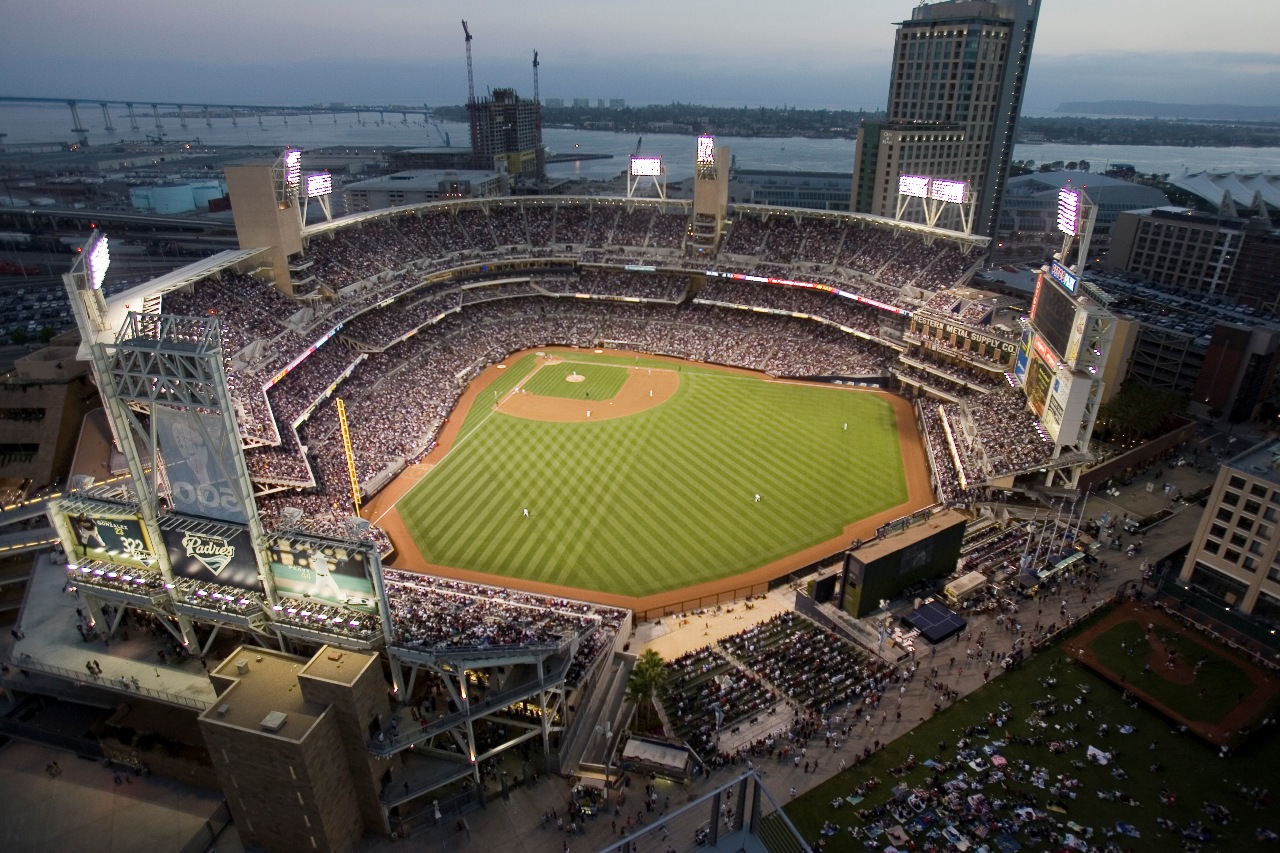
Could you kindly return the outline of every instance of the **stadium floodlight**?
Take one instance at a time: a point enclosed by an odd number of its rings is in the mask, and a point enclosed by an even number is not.
[[[935,179],[930,183],[929,197],[937,201],[960,204],[964,204],[968,199],[968,184],[963,181]]]
[[[99,234],[91,239],[86,255],[85,261],[86,269],[92,289],[97,290],[101,288],[110,262],[110,257],[107,236]]]
[[[715,164],[714,145],[714,137],[709,135],[703,135],[698,138],[696,162],[699,165],[709,166]]]
[[[308,198],[312,198],[330,194],[332,191],[332,175],[324,171],[324,173],[318,173],[308,174],[305,179],[305,194]]]
[[[636,157],[632,156],[630,163],[630,174],[634,177],[660,177],[662,174],[662,157]],[[699,150],[699,158],[701,158],[701,150]]]
[[[930,178],[922,176],[904,175],[900,175],[898,191],[899,195],[912,197],[925,198],[928,196]]]
[[[1070,236],[1078,236],[1080,228],[1080,214],[1081,200],[1079,191],[1065,187],[1060,190],[1058,198],[1058,212],[1057,223],[1059,230]]]
[[[283,159],[285,170],[285,182],[287,186],[296,187],[299,185],[301,178],[301,150],[297,149],[289,149],[284,152]]]

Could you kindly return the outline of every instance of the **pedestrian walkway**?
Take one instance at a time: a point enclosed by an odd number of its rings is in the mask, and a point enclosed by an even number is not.
[[[57,853],[90,849],[104,853],[156,853],[181,850],[223,802],[220,793],[156,777],[141,777],[122,771],[117,773],[97,761],[83,760],[71,753],[14,740],[0,751],[0,849],[30,853]],[[221,853],[238,853],[242,848],[233,827],[228,827],[213,848]]]

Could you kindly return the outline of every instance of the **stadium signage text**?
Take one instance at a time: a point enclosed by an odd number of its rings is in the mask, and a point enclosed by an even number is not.
[[[814,290],[818,290],[836,295],[883,310],[907,317],[911,316],[910,312],[881,302],[827,285],[791,280],[750,275],[738,273],[727,273],[708,270],[704,275],[740,281],[747,281]]]
[[[188,556],[197,560],[216,575],[220,573],[235,557],[236,549],[227,539],[223,538],[203,535],[192,532],[186,532],[183,537],[182,544]]]
[[[1017,347],[1015,343],[998,339],[992,336],[934,318],[920,315],[918,319],[925,325],[943,330],[945,334],[962,337],[974,342],[997,348],[1004,352],[1012,354],[1017,352]]]
[[[1037,355],[1052,369],[1056,369],[1061,361],[1048,344],[1042,337],[1037,336],[1034,343],[1034,349]]]
[[[1078,277],[1058,261],[1054,261],[1051,265],[1049,274],[1051,279],[1073,294],[1075,293],[1078,285]]]

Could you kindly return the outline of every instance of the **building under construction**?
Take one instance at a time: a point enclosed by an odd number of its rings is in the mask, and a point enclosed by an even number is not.
[[[471,138],[473,168],[487,170],[500,169],[503,163],[510,176],[541,181],[544,177],[540,168],[542,159],[539,155],[542,145],[540,104],[535,100],[521,99],[512,88],[494,89],[491,97],[470,100],[468,104]]]
[[[504,88],[493,90],[489,98],[476,99],[471,44],[473,39],[465,19],[462,23],[465,37],[468,81],[468,109],[472,155],[472,168],[480,170],[504,170],[514,178],[543,182],[545,178],[541,123],[541,107],[538,94],[538,58],[535,50],[533,61],[534,97],[532,101],[519,98],[514,89]]]

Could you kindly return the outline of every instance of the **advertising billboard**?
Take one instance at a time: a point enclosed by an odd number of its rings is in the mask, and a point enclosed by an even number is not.
[[[235,471],[235,454],[239,452],[239,438],[235,435],[228,435],[219,416],[188,410],[158,406],[155,411],[158,446],[171,492],[172,507],[176,513],[198,516],[236,523],[247,523],[246,498],[241,495]]]
[[[186,520],[162,532],[164,543],[175,574],[196,580],[228,585],[255,592],[261,592],[258,568],[247,528],[235,527],[230,535],[219,535],[203,531],[208,525],[198,520]]]
[[[156,563],[156,558],[140,519],[136,517],[105,517],[97,514],[81,513],[65,517],[74,538],[74,549],[76,557],[139,567],[150,567]]]
[[[373,612],[377,612],[377,600],[371,574],[379,569],[377,553],[371,549],[354,547],[352,543],[333,540],[276,536],[268,541],[268,560],[277,591],[282,595],[320,600],[330,604],[348,606]]]
[[[1070,293],[1074,294],[1078,286],[1078,277],[1059,261],[1053,261],[1050,267],[1050,278],[1059,284]]]
[[[1030,363],[1028,380],[1026,390],[1029,406],[1036,416],[1040,417],[1044,414],[1046,403],[1055,375],[1054,369],[1046,364],[1038,358],[1033,358]]]

